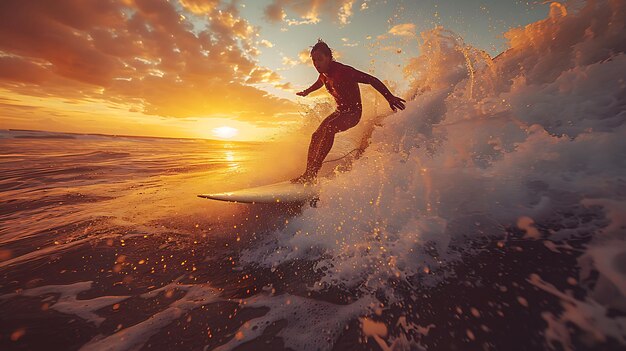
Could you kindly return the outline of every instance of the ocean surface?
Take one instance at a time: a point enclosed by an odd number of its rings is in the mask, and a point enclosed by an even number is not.
[[[365,151],[325,165],[317,207],[306,204],[233,204],[197,198],[195,194],[225,191],[286,180],[301,171],[310,131],[264,144],[0,130],[0,350],[616,350],[626,348],[626,64],[626,1],[593,1],[568,8],[553,2],[548,18],[505,33],[511,47],[496,58],[466,44],[458,35],[441,27],[420,34],[420,55],[409,60],[404,68],[408,85],[406,110],[395,114],[380,113],[367,104],[359,135],[338,134],[338,145],[356,139],[355,145],[335,148],[336,156],[361,145]],[[324,118],[323,108],[307,111],[307,122]]]

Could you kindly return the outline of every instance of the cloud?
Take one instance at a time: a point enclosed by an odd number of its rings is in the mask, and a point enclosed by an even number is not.
[[[314,24],[320,22],[322,16],[328,17],[337,21],[343,25],[349,23],[350,18],[353,14],[352,10],[355,0],[313,0],[305,1],[283,0],[275,0],[265,8],[265,17],[271,22],[284,22],[291,25]],[[287,19],[287,10],[294,12],[298,19]]]
[[[296,60],[286,56],[283,56],[282,58],[282,62],[283,66],[293,67],[294,66],[300,63],[300,61]]]
[[[286,67],[282,70],[299,65],[307,65],[312,66],[312,63],[310,57],[310,49],[304,49],[299,52],[295,58],[290,57],[286,56],[282,56],[282,65]]]
[[[11,55],[34,61],[41,60],[49,63],[49,69],[58,75],[87,83],[103,85],[112,78],[113,72],[124,67],[114,58],[94,48],[85,29],[90,27],[117,26],[124,22],[121,12],[116,12],[114,4],[110,1],[92,2],[65,1],[52,3],[32,1],[4,2],[0,3],[0,50]]]
[[[289,82],[280,84],[273,85],[277,88],[283,90],[289,91],[293,91],[293,88],[291,83]]]
[[[217,9],[220,3],[220,0],[179,0],[180,4],[186,9],[191,12],[198,14],[210,14]]]
[[[352,9],[354,2],[355,1],[346,1],[348,2],[344,2],[340,8],[339,13],[339,19],[340,23],[344,25],[349,23],[349,20],[353,13],[352,14]]]
[[[301,50],[298,54],[298,58],[300,62],[300,63],[305,64],[312,66],[312,62],[310,56],[310,49],[303,49],[305,50]]]
[[[279,22],[283,21],[286,17],[286,14],[282,7],[281,1],[275,1],[275,2],[269,5],[265,8],[264,13],[266,19],[271,22]]]
[[[4,56],[6,57],[0,57],[0,80],[6,81],[19,82],[38,84],[43,82],[51,75],[46,68],[31,61],[18,57]]]
[[[289,26],[293,26],[309,24],[315,24],[320,22],[320,18],[316,16],[318,15],[316,14],[308,14],[302,17],[303,18],[302,20],[298,20],[286,19],[285,21]]]
[[[351,42],[349,38],[341,38],[341,40],[343,43],[342,45],[346,47],[353,47],[358,46],[358,43],[352,42]]]
[[[270,48],[274,47],[274,44],[271,42],[267,40],[264,39],[260,41],[260,45],[264,46],[265,47]]]
[[[271,95],[249,84],[266,81],[275,84],[280,80],[279,74],[258,66],[256,59],[258,52],[256,45],[258,29],[241,17],[233,4],[223,5],[217,0],[102,0],[94,1],[72,0],[44,1],[25,0],[0,2],[0,88],[28,96],[53,96],[75,101],[99,100],[140,110],[144,113],[170,117],[184,117],[216,114],[227,115],[235,114],[240,118],[255,122],[261,116],[270,117],[296,108],[292,102]],[[199,30],[188,18],[205,20],[205,29]]]
[[[252,71],[249,77],[245,82],[249,84],[268,83],[278,83],[281,79],[280,75],[269,69],[260,67]]]
[[[398,36],[414,36],[415,34],[416,29],[415,24],[411,23],[404,23],[406,24],[401,24],[393,26],[388,32],[390,34]]]

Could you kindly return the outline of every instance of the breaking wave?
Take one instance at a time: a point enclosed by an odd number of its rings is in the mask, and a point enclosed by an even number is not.
[[[568,11],[564,5],[553,3],[547,19],[505,33],[511,48],[494,58],[466,44],[456,34],[439,27],[422,34],[421,55],[412,59],[404,69],[411,86],[407,110],[385,117],[383,125],[373,132],[369,147],[347,172],[337,173],[332,180],[323,180],[318,208],[306,208],[300,216],[290,219],[285,228],[266,237],[260,244],[242,254],[244,263],[267,268],[298,260],[315,261],[321,276],[311,290],[337,286],[366,296],[383,295],[392,302],[398,293],[388,282],[396,279],[410,285],[433,284],[446,278],[446,269],[472,253],[470,242],[484,238],[504,240],[513,232],[521,233],[529,240],[545,240],[548,246],[574,238],[591,237],[579,261],[582,281],[594,272],[599,275],[598,283],[588,287],[586,300],[577,300],[534,275],[527,281],[561,298],[564,309],[559,315],[548,311],[542,316],[547,323],[546,341],[572,347],[566,323],[573,323],[596,340],[611,337],[625,344],[626,319],[606,317],[608,308],[626,311],[626,221],[626,75],[625,1],[591,1],[578,9]],[[416,279],[425,273],[429,279]]]

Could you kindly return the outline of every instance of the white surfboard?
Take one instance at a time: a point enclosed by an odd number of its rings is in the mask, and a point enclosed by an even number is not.
[[[302,202],[311,201],[312,205],[317,198],[319,189],[318,185],[312,184],[291,183],[290,180],[278,183],[228,192],[208,194],[200,194],[198,197],[222,201],[244,203],[279,203]]]

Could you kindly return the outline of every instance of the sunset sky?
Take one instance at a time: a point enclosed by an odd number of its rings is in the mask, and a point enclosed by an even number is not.
[[[408,1],[325,0],[298,1],[290,0],[234,1],[205,0],[9,0],[0,2],[0,128],[29,129],[68,132],[200,138],[231,138],[235,140],[266,140],[283,128],[302,122],[301,113],[307,104],[324,98],[324,94],[303,98],[294,95],[315,81],[317,73],[309,62],[309,48],[321,37],[335,50],[338,60],[392,83],[400,97],[406,87],[402,69],[410,58],[419,54],[420,32],[440,25],[457,33],[467,43],[495,56],[507,46],[502,34],[510,28],[521,26],[545,17],[550,4],[510,0]]]

